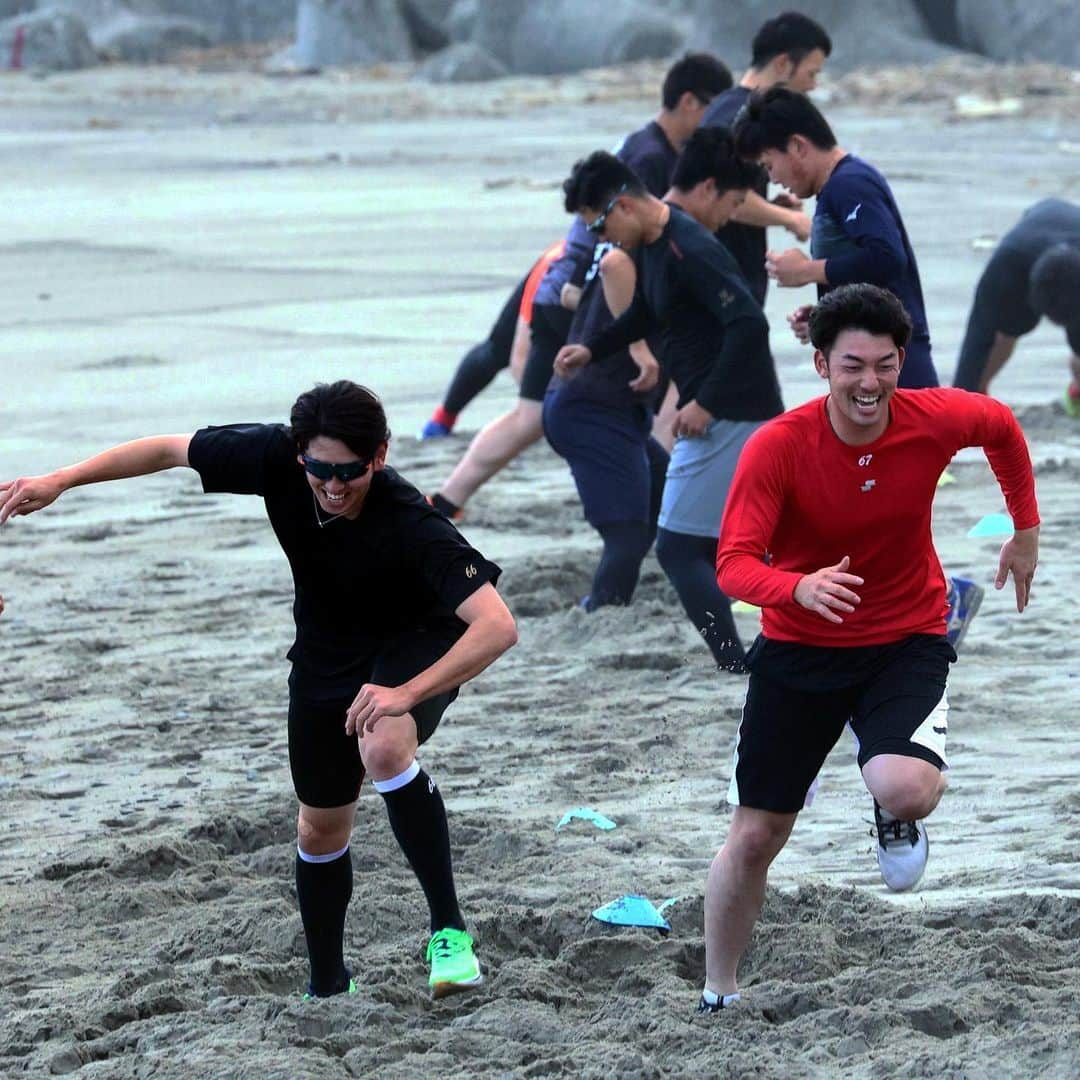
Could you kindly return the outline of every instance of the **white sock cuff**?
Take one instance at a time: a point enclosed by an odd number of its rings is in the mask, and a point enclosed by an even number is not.
[[[374,789],[382,795],[396,790],[412,782],[420,771],[419,763],[414,759],[410,765],[402,772],[395,776],[384,780],[373,780]]]
[[[326,854],[313,854],[303,851],[298,844],[297,849],[298,856],[302,861],[313,864],[320,864],[332,862],[342,857],[348,852],[349,848],[348,844],[338,851]]]

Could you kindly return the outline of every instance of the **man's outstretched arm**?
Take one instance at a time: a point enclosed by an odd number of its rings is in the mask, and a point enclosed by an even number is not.
[[[77,464],[59,469],[47,474],[0,482],[0,526],[11,517],[27,515],[48,506],[69,488],[112,480],[145,475],[175,467],[188,466],[188,448],[193,435],[152,436],[119,445]]]

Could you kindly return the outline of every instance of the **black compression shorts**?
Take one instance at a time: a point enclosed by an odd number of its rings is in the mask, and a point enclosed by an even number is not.
[[[460,636],[431,629],[401,635],[388,643],[364,672],[358,673],[354,687],[337,698],[326,700],[306,694],[296,677],[290,678],[290,698],[288,720],[289,754],[293,783],[298,799],[308,806],[327,808],[347,805],[358,797],[364,772],[356,736],[345,734],[346,712],[363,684],[370,682],[378,685],[398,686],[412,678],[443,656]],[[418,741],[421,745],[433,734],[449,704],[457,697],[459,691],[455,688],[419,703],[411,711],[416,724]]]
[[[529,354],[523,371],[519,392],[520,398],[537,402],[542,402],[552,377],[555,356],[567,340],[573,313],[559,305],[534,304],[531,326],[531,342]]]

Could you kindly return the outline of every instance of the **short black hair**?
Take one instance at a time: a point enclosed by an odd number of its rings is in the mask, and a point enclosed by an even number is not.
[[[1031,271],[1029,283],[1029,300],[1035,311],[1061,326],[1074,324],[1080,321],[1080,248],[1068,242],[1061,242],[1048,249],[1035,262]]]
[[[753,186],[758,176],[759,169],[736,154],[734,140],[729,130],[722,126],[698,128],[684,146],[674,168],[672,179],[672,186],[682,191],[688,191],[707,179],[712,178],[719,193],[734,189],[745,189]]]
[[[890,336],[898,349],[906,347],[912,332],[912,320],[901,302],[891,291],[875,285],[860,283],[840,286],[829,291],[811,311],[809,322],[810,339],[815,348],[821,351],[827,358],[839,335],[846,330],[861,330],[872,335]]]
[[[762,25],[753,39],[751,66],[759,71],[777,56],[786,53],[796,67],[803,59],[816,49],[820,49],[827,58],[832,50],[831,39],[822,26],[814,20],[798,12],[786,11],[767,21]]]
[[[584,208],[600,210],[620,191],[633,196],[642,197],[649,195],[647,189],[634,171],[617,157],[605,151],[596,151],[587,158],[577,161],[573,166],[570,176],[563,182],[564,206],[568,213],[578,213]]]
[[[806,95],[792,91],[782,86],[774,86],[764,92],[754,92],[736,117],[733,128],[738,153],[744,157],[756,160],[767,150],[786,151],[791,138],[796,135],[802,135],[820,150],[830,150],[838,144],[826,119]]]
[[[664,109],[669,111],[675,108],[684,93],[689,92],[706,102],[732,87],[734,82],[730,69],[720,60],[711,54],[702,52],[692,53],[688,52],[673,64],[666,74],[662,88],[662,104]]]
[[[340,440],[361,459],[372,459],[379,446],[390,439],[385,412],[379,399],[372,391],[349,380],[340,380],[330,384],[321,383],[298,397],[291,410],[290,419],[291,436],[301,452],[305,452],[311,441],[320,436]]]

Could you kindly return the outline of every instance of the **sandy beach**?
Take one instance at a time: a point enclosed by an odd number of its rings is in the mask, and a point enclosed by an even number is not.
[[[917,893],[886,894],[874,861],[870,807],[846,736],[825,766],[821,791],[774,867],[766,910],[743,968],[746,1007],[717,1019],[692,1014],[704,973],[702,898],[706,869],[727,828],[730,757],[745,683],[717,673],[651,555],[631,608],[581,612],[597,548],[564,463],[542,444],[475,497],[462,531],[505,570],[500,588],[518,619],[521,644],[464,690],[422,757],[447,799],[460,893],[488,978],[474,994],[433,1005],[426,995],[423,898],[387,829],[381,799],[365,787],[353,842],[355,885],[345,949],[362,982],[353,998],[302,1003],[307,964],[292,880],[295,816],[284,730],[292,587],[259,500],[202,495],[194,472],[178,472],[70,492],[46,512],[0,530],[0,936],[0,1075],[115,1077],[683,1076],[1072,1077],[1080,1074],[1080,766],[1077,602],[1080,426],[1060,405],[1067,378],[1065,335],[1046,323],[1023,341],[993,390],[1015,410],[1030,440],[1044,522],[1033,606],[1018,618],[1011,593],[991,590],[1001,539],[968,539],[968,530],[1003,501],[981,453],[962,453],[935,505],[935,533],[944,564],[989,588],[950,680],[952,785],[930,824],[931,864]],[[462,417],[460,437],[428,443],[414,438],[465,348],[482,337],[520,273],[567,227],[557,188],[575,158],[612,144],[653,114],[661,65],[448,89],[417,84],[401,68],[290,79],[194,65],[0,79],[0,154],[7,214],[0,275],[0,479],[48,470],[129,438],[234,421],[283,421],[296,394],[315,382],[350,376],[382,393],[393,429],[392,464],[431,491],[464,451],[469,434],[514,400],[505,374]],[[1080,197],[1080,82],[1034,71],[1011,74],[1025,105],[1018,116],[963,120],[943,94],[877,93],[852,78],[832,84],[824,106],[842,144],[878,165],[893,184],[920,263],[938,369],[950,381],[974,285],[994,243],[1035,200]],[[783,320],[811,291],[771,289],[767,311],[787,405],[821,393],[821,384]],[[604,927],[589,912],[626,892],[670,905],[671,934]],[[589,805],[618,823],[609,833],[582,821],[554,830],[565,810]],[[938,88],[941,72],[921,72],[911,83]],[[877,88],[907,85],[883,72]]]

